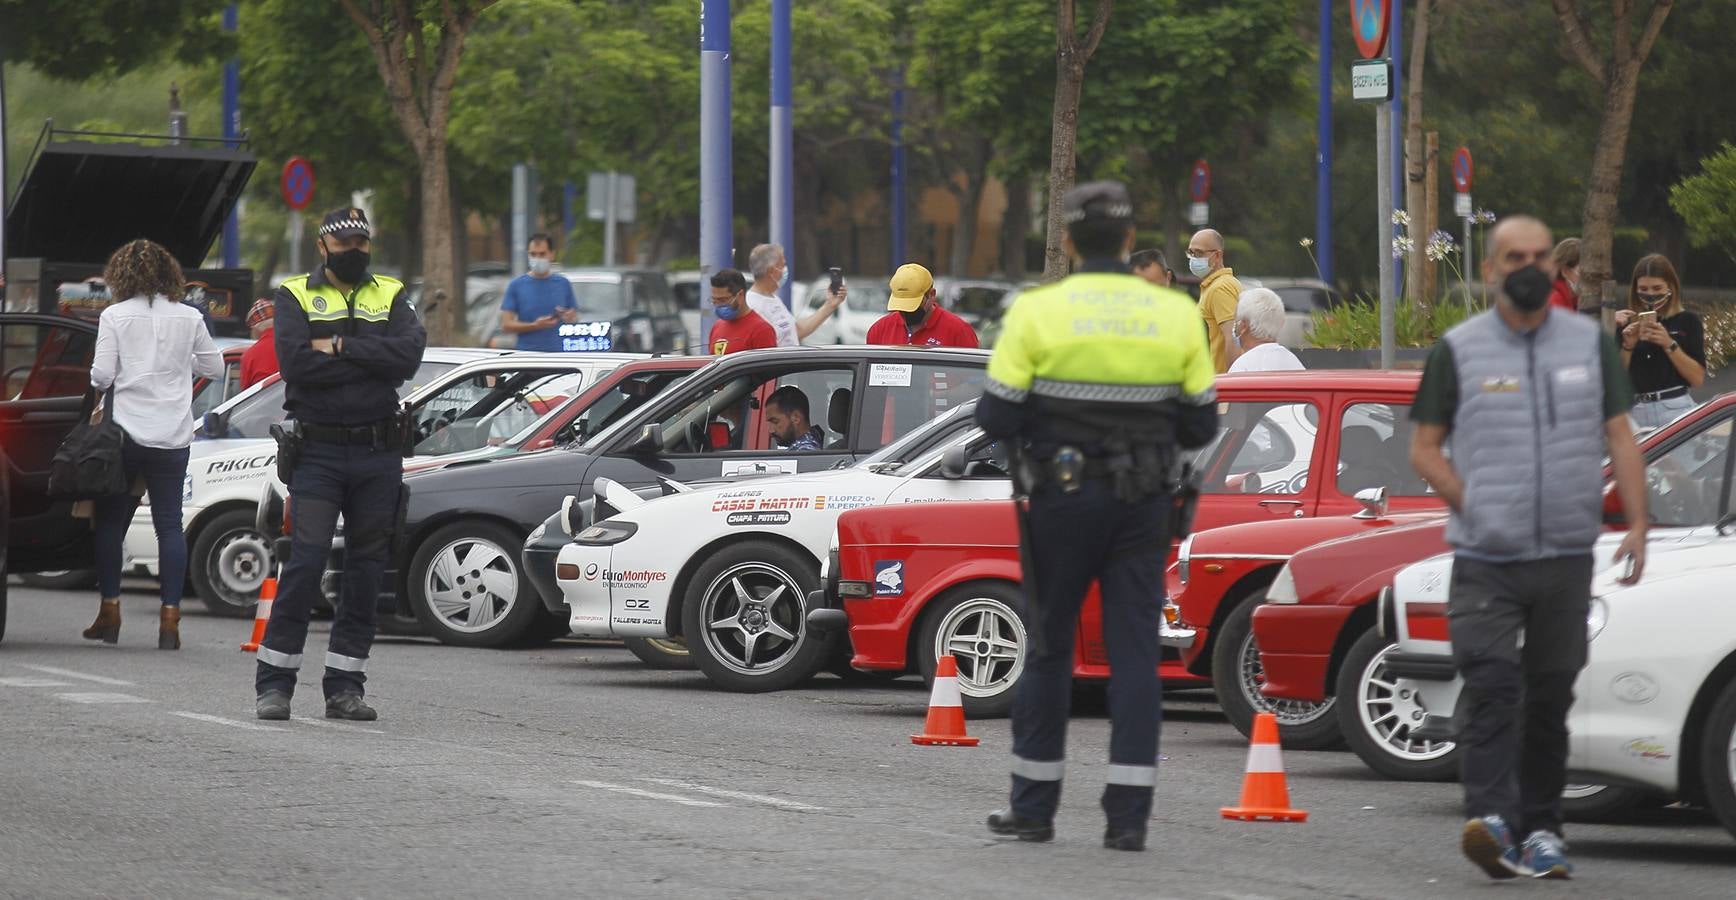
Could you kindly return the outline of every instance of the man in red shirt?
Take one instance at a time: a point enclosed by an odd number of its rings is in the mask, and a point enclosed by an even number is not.
[[[977,335],[968,323],[938,304],[931,274],[921,265],[910,263],[900,267],[891,279],[888,313],[872,325],[867,334],[867,343],[873,345],[941,346],[959,348],[975,348],[979,346]]]
[[[240,388],[245,389],[279,371],[274,335],[274,301],[270,298],[261,298],[251,307],[246,320],[255,342],[243,354],[240,365]]]
[[[746,302],[747,280],[743,274],[733,269],[722,269],[711,277],[711,299],[717,320],[711,331],[709,343],[714,356],[755,349],[778,347],[777,335],[771,325],[749,308]]]

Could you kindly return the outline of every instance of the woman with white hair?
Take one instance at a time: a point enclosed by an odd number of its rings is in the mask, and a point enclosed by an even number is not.
[[[1290,350],[1277,343],[1277,338],[1285,324],[1285,312],[1282,301],[1276,293],[1267,288],[1252,288],[1242,292],[1238,300],[1232,334],[1243,351],[1229,368],[1229,373],[1259,371],[1300,370],[1305,368],[1297,356]]]

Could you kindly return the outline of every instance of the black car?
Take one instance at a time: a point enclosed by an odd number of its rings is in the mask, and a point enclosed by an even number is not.
[[[447,643],[489,647],[566,632],[565,607],[549,571],[544,602],[526,569],[544,561],[520,559],[527,535],[555,511],[569,493],[588,499],[598,478],[607,477],[631,489],[655,491],[661,480],[688,482],[814,471],[854,462],[947,410],[979,396],[988,359],[987,352],[936,348],[850,346],[783,348],[730,355],[701,370],[645,408],[578,447],[549,450],[474,465],[462,463],[405,476],[405,513],[384,587],[398,595],[432,635]],[[820,448],[809,451],[776,450],[762,407],[773,391],[794,386],[806,396]]]
[[[51,501],[47,495],[48,476],[54,453],[79,419],[89,384],[97,330],[95,323],[60,316],[20,313],[0,313],[0,424],[0,572],[6,575],[92,568],[94,561],[89,519],[72,517],[70,501]],[[0,637],[4,637],[7,593],[6,578],[0,574]]]

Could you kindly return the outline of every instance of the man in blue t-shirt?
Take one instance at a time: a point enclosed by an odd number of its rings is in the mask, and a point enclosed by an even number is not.
[[[547,234],[537,233],[527,241],[528,273],[516,278],[509,284],[501,305],[501,330],[509,334],[517,334],[517,350],[549,352],[562,351],[563,345],[558,329],[561,323],[578,321],[577,308],[571,284],[565,277],[552,274],[553,257],[552,240]]]

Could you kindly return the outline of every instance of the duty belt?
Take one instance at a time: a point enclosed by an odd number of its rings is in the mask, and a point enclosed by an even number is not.
[[[353,426],[331,426],[302,423],[302,432],[308,439],[316,442],[343,445],[363,445],[379,447],[391,446],[394,429],[392,421],[384,421],[365,425]]]

